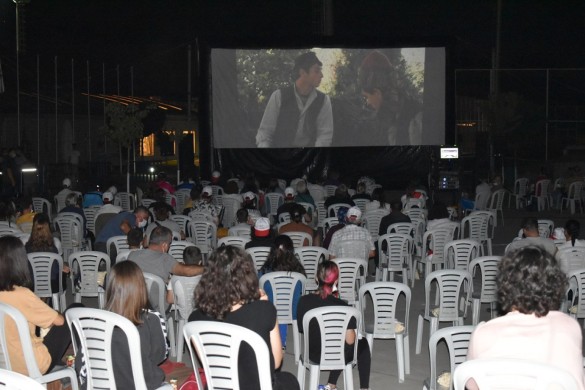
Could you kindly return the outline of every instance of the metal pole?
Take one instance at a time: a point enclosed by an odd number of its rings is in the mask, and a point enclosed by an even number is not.
[[[75,142],[75,88],[74,67],[74,59],[71,59],[71,72],[72,92],[72,141]]]
[[[37,55],[37,165],[40,169],[40,58],[38,54]]]
[[[546,71],[546,109],[545,114],[546,118],[545,127],[545,161],[548,161],[548,146],[549,124],[549,83],[550,71],[548,68]]]
[[[54,60],[55,92],[55,163],[58,163],[58,57],[56,56],[55,55]]]
[[[16,59],[17,93],[17,143],[20,148],[21,140],[20,115],[20,75],[19,68],[20,46],[20,34],[19,29],[20,31],[19,20],[19,11],[20,5],[19,1],[15,0],[16,8]]]
[[[136,175],[136,154],[135,141],[132,142],[133,162],[133,174]],[[131,96],[133,99],[134,95],[134,69],[132,65],[130,69],[131,77]],[[129,188],[128,191],[129,193]]]
[[[102,95],[105,95],[106,91],[105,72],[105,63],[102,63]],[[102,98],[103,102],[103,123],[105,128],[106,122],[106,113],[105,115],[106,107],[106,100]],[[107,154],[107,137],[104,133],[104,154]]]
[[[117,95],[120,96],[120,78],[119,65],[116,66],[117,84]]]
[[[88,151],[89,161],[93,160],[92,159],[92,153],[91,130],[91,118],[90,95],[90,64],[89,59],[86,64],[87,66],[87,70],[86,68],[87,74],[87,98],[88,120]]]

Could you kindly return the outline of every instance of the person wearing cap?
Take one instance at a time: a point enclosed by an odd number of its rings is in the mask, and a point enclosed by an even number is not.
[[[256,247],[272,247],[274,239],[271,230],[269,218],[261,217],[255,223],[253,228],[251,232],[251,241],[245,244],[245,249]]]
[[[247,208],[242,208],[236,211],[236,224],[228,229],[228,236],[238,236],[237,230],[244,228],[247,229],[252,229],[255,222],[249,215]]]
[[[220,210],[216,206],[211,203],[213,194],[212,187],[210,186],[205,186],[200,192],[194,187],[191,191],[192,205],[191,212],[195,211],[205,213],[211,215],[216,226],[220,225],[219,224],[219,216]]]
[[[318,147],[327,147],[331,145],[333,134],[333,119],[331,102],[328,96],[317,90],[323,77],[322,64],[314,52],[309,51],[300,55],[296,58],[292,72],[293,85],[276,90],[270,97],[256,136],[256,143],[259,148]]]
[[[102,194],[102,198],[103,204],[96,212],[94,217],[97,221],[97,216],[101,214],[108,213],[120,213],[123,209],[119,206],[117,206],[112,203],[114,199],[114,195],[111,191],[107,191]]]
[[[328,230],[324,238],[323,243],[323,248],[329,249],[330,244],[333,236],[337,231],[345,227],[346,217],[347,212],[349,208],[344,206],[340,206],[337,211],[338,224],[331,226]]]
[[[320,245],[320,237],[316,233],[316,231],[309,226],[303,223],[303,217],[307,215],[307,212],[303,206],[299,204],[294,203],[290,210],[290,214],[291,220],[290,222],[280,227],[278,231],[279,234],[283,234],[287,232],[303,232],[309,234],[313,239],[313,245],[318,246]],[[305,240],[302,246],[308,246],[309,242]]]
[[[363,240],[369,249],[369,256],[370,258],[375,256],[375,246],[372,237],[368,230],[360,226],[362,213],[358,207],[354,206],[347,211],[345,219],[346,223],[345,227],[333,234],[329,248],[330,258],[336,258],[340,252],[342,242],[350,240]]]
[[[216,185],[224,187],[223,186],[223,182],[221,172],[220,172],[216,170],[212,172],[210,180],[212,185]]]
[[[59,210],[65,206],[65,200],[69,194],[74,193],[71,189],[72,183],[70,179],[68,178],[64,178],[62,182],[62,189],[55,195],[55,199],[57,203],[57,208],[58,206]]]
[[[248,216],[251,220],[253,225],[256,220],[262,216],[257,206],[257,198],[256,194],[250,191],[248,191],[243,194],[243,199],[242,208],[246,209]]]
[[[280,222],[281,214],[288,213],[292,217],[293,208],[298,204],[295,201],[296,191],[291,187],[287,187],[284,192],[284,202],[277,210],[277,217]],[[308,223],[312,221],[312,216],[305,211],[304,216],[304,221]]]
[[[374,128],[371,132],[367,132],[362,138],[367,139],[370,145],[411,145],[422,144],[422,103],[420,94],[410,80],[404,77],[400,80],[400,72],[396,71],[397,66],[393,66],[388,57],[378,50],[373,50],[365,56],[358,71],[358,85],[361,89],[366,108],[374,114]]]

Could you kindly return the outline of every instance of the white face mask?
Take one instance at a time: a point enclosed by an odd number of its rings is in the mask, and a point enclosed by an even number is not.
[[[147,222],[144,218],[142,221],[138,222],[137,227],[142,228],[144,228],[147,224]]]

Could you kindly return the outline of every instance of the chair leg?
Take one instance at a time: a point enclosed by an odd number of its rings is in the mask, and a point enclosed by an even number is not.
[[[298,367],[297,370],[297,379],[299,383],[300,386],[300,390],[304,390],[305,386],[305,375],[306,369],[302,361],[299,361]]]
[[[183,354],[184,343],[183,330],[184,325],[186,321],[182,319],[180,319],[177,323],[177,330],[175,334],[176,350],[176,359],[178,363],[182,362]]]
[[[396,335],[396,347],[397,363],[398,371],[399,383],[404,383],[405,372],[404,349],[404,344],[403,335]]]
[[[407,334],[403,336],[404,349],[404,353],[405,365],[404,363],[405,369],[405,374],[410,374],[410,358],[409,339],[409,335]]]
[[[370,351],[370,355],[373,356],[373,343],[374,339],[373,338],[373,334],[368,333],[366,336],[365,336],[369,346]]]
[[[349,364],[345,366],[344,373],[344,389],[347,390],[352,390],[354,389],[353,382],[353,369],[351,364]],[[315,388],[317,387],[312,387]]]
[[[297,320],[293,320],[292,329],[293,327],[293,346],[294,350],[295,364],[299,364],[300,354],[300,335],[298,329],[298,325],[296,321]]]
[[[479,299],[473,299],[472,314],[472,325],[474,325],[474,326],[478,324],[480,312],[480,308],[481,304]]]
[[[424,322],[424,318],[423,316],[419,314],[417,325],[417,332],[416,347],[415,352],[417,355],[421,353],[422,346],[423,328]]]
[[[310,374],[309,389],[316,389],[318,388],[320,373],[320,366],[316,365],[311,365],[310,368]]]

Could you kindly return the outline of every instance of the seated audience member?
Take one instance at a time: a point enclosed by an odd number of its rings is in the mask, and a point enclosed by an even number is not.
[[[13,202],[9,200],[0,200],[0,221],[8,222],[8,225],[11,226],[16,223],[15,222],[16,216],[16,211]]]
[[[298,204],[295,201],[295,194],[296,196],[295,190],[291,187],[287,187],[284,192],[284,203],[278,207],[277,212],[277,222],[282,218],[282,214],[287,213],[292,217],[292,211],[294,207]],[[312,216],[306,214],[305,221],[309,222],[312,220]]]
[[[32,285],[32,277],[29,270],[29,264],[24,246],[20,240],[13,236],[0,237],[0,302],[12,306],[18,310],[27,320],[35,359],[41,374],[47,373],[60,363],[71,341],[70,332],[63,315],[59,313],[46,304],[31,291]],[[17,328],[12,321],[6,321],[5,328],[8,355],[11,363],[11,370],[28,376],[27,365],[23,355]],[[37,327],[43,329],[50,329],[44,337],[38,337],[35,331]]]
[[[353,206],[347,212],[345,222],[346,226],[338,231],[332,236],[330,246],[329,245],[330,258],[338,257],[341,253],[343,242],[350,240],[359,240],[364,241],[366,247],[369,251],[368,255],[370,258],[375,256],[375,248],[373,240],[369,231],[365,228],[361,227],[361,218],[362,214],[360,208]]]
[[[327,210],[329,206],[340,203],[347,204],[351,206],[355,205],[348,192],[347,186],[341,184],[336,188],[333,196],[328,197],[325,201],[324,206]]]
[[[138,228],[133,228],[128,232],[127,236],[127,240],[129,247],[129,249],[133,250],[136,249],[142,249],[144,236],[143,233],[142,229]]]
[[[435,201],[429,211],[428,215],[427,230],[430,230],[441,223],[450,222],[450,217],[449,212],[446,206],[440,201]]]
[[[328,249],[330,245],[331,239],[335,232],[345,227],[346,217],[347,212],[350,208],[341,205],[337,212],[338,224],[331,226],[328,230],[324,238],[323,243],[324,248]]]
[[[506,251],[506,255],[511,255],[515,251],[526,246],[538,246],[546,250],[550,254],[554,256],[556,254],[557,250],[553,240],[540,237],[538,227],[538,223],[537,219],[531,218],[524,218],[522,225],[523,238],[512,242],[508,247]]]
[[[270,178],[266,189],[266,193],[277,193],[284,194],[284,190],[280,187],[279,182],[277,178]]]
[[[304,179],[298,181],[296,187],[296,191],[295,202],[299,202],[311,204],[313,206],[313,210],[315,210],[316,205],[314,200],[312,196],[308,190],[307,183]]]
[[[460,207],[459,209],[462,214],[467,210],[471,210],[475,209],[476,205],[474,200],[477,195],[482,194],[486,199],[490,197],[491,193],[491,188],[486,179],[481,179],[479,184],[475,187],[475,194],[473,199],[470,194],[464,193],[460,200]]]
[[[258,218],[262,217],[260,210],[258,209],[257,200],[256,194],[250,191],[244,192],[243,199],[242,208],[246,209],[251,220],[250,223],[253,224]]]
[[[165,208],[169,215],[174,215],[175,211],[173,207],[175,205],[170,205],[166,200],[167,192],[161,188],[157,188],[152,195],[152,196],[155,201],[149,205],[149,209],[161,208]],[[173,201],[174,203],[174,198]]]
[[[80,199],[76,193],[70,193],[65,199],[65,207],[59,211],[59,214],[66,212],[71,212],[77,214],[82,217],[83,223],[83,227],[84,236],[88,237],[87,236],[89,232],[87,230],[87,220],[83,210],[80,206]]]
[[[576,219],[571,219],[566,222],[565,226],[564,231],[566,242],[559,246],[558,250],[566,248],[577,247],[585,246],[585,240],[579,239],[580,231],[580,224]]]
[[[97,212],[96,212],[95,216],[96,220],[99,214],[106,213],[117,213],[115,214],[122,212],[122,208],[113,204],[114,198],[114,193],[109,191],[107,191],[102,194],[102,198],[103,204]]]
[[[585,389],[582,348],[582,329],[577,321],[559,310],[567,288],[566,277],[552,256],[540,247],[529,246],[522,248],[508,256],[504,257],[498,265],[499,272],[497,278],[498,300],[505,315],[479,324],[472,334],[468,351],[468,359],[492,358],[497,359],[523,359],[551,365],[562,369],[572,374],[577,382],[579,389]],[[476,383],[471,380],[465,385],[469,389],[477,389]]]
[[[319,237],[315,234],[316,232],[309,226],[303,223],[303,217],[307,215],[305,208],[301,204],[294,203],[294,206],[290,208],[290,212],[291,220],[290,222],[280,227],[278,233],[281,234],[288,232],[303,232],[308,234],[313,238],[313,242],[315,246],[320,246]],[[309,242],[305,240],[302,246],[308,246]]]
[[[254,331],[263,338],[270,352],[270,371],[272,375],[273,389],[288,390],[299,389],[299,385],[295,375],[279,370],[283,361],[283,352],[276,313],[274,305],[268,301],[263,291],[259,289],[258,278],[255,266],[251,258],[244,250],[231,246],[226,246],[217,249],[211,256],[200,281],[195,290],[195,303],[197,310],[190,315],[189,321],[220,321],[241,326]],[[242,347],[238,360],[238,375],[240,383],[246,384],[244,388],[255,389],[260,389],[255,360],[249,347]]]
[[[59,199],[59,203],[64,201],[63,200],[73,191],[71,189],[72,183],[70,179],[68,178],[64,178],[62,182],[62,188],[55,196],[55,198]]]
[[[48,216],[43,213],[35,214],[33,221],[33,225],[30,236],[25,245],[25,249],[27,253],[44,252],[59,254],[59,249],[57,248],[56,241],[53,237],[50,226],[50,222]],[[58,264],[54,262],[51,269],[51,287],[53,292],[59,292],[59,273]],[[62,276],[62,286],[65,291],[67,284],[67,275],[69,274],[70,270],[68,263],[64,261],[63,265]]]
[[[201,250],[195,246],[189,246],[184,249],[182,258],[185,265],[194,265],[203,266],[203,259]],[[166,298],[167,302],[171,304],[174,303],[173,282],[180,276],[172,275],[171,278],[167,284],[167,291]]]
[[[256,247],[272,247],[273,243],[273,239],[271,231],[269,219],[264,217],[257,220],[251,232],[251,241],[245,244],[245,249]]]
[[[358,182],[356,190],[356,194],[351,197],[352,200],[358,199],[362,199],[371,200],[371,196],[366,192],[367,187],[365,182]]]
[[[26,224],[32,223],[34,218],[35,214],[32,202],[32,198],[28,196],[24,196],[17,201],[16,224],[22,231],[26,233],[30,233],[30,229]]]
[[[173,194],[174,194],[175,190],[174,186],[167,180],[167,174],[164,172],[159,172],[157,176],[158,177],[156,182],[155,183],[155,187],[161,189],[162,189],[168,193]]]
[[[112,237],[122,235],[127,235],[130,230],[136,227],[142,229],[146,227],[149,216],[148,209],[142,206],[138,206],[133,212],[122,212],[116,215],[108,221],[99,233],[96,235],[95,250],[107,253],[106,243]]]
[[[398,200],[396,200],[391,202],[391,209],[392,211],[381,219],[379,230],[379,236],[386,234],[389,226],[395,223],[410,223],[411,221],[410,217],[402,213],[402,203]]]
[[[219,227],[219,219],[220,209],[214,205],[212,203],[213,192],[211,186],[206,186],[200,192],[198,188],[194,187],[191,191],[192,207],[190,213],[195,211],[205,213],[211,215],[214,223]]]
[[[283,271],[300,273],[306,277],[306,273],[304,268],[295,253],[292,239],[286,235],[278,235],[275,239],[272,247],[266,261],[259,271],[259,276],[272,272]],[[302,293],[300,284],[295,287],[292,307],[293,319],[296,319],[296,309],[298,301]],[[279,324],[282,345],[286,349],[286,343],[288,324]],[[273,292],[268,283],[264,286],[260,286],[265,291],[271,302],[273,302]]]
[[[160,366],[166,359],[168,354],[166,329],[162,325],[165,320],[159,313],[149,309],[148,294],[146,284],[141,269],[134,263],[130,261],[125,261],[115,265],[109,275],[106,292],[106,310],[120,315],[131,321],[137,327],[140,338],[140,347],[143,372],[147,390],[160,388],[165,379],[165,374]],[[112,353],[114,377],[117,389],[130,389],[135,387],[132,369],[130,362],[130,355],[133,351],[129,347],[125,334],[120,329],[115,329],[112,338]]]
[[[386,203],[384,197],[384,190],[379,187],[373,190],[371,197],[371,202],[366,205],[366,212],[374,210],[381,209],[390,211],[390,204]]]
[[[303,328],[303,320],[308,311],[316,308],[334,306],[349,306],[346,302],[338,298],[337,287],[339,274],[339,270],[337,266],[334,262],[326,260],[319,264],[316,277],[319,287],[315,293],[305,295],[300,298],[297,309],[297,321],[299,332],[302,334],[307,331],[309,332],[309,356],[311,361],[319,362],[321,359],[321,347],[322,341],[320,335],[319,325],[314,320],[310,322],[308,330]],[[357,322],[355,318],[351,318],[345,336],[345,355],[346,361],[350,361],[353,357],[354,347],[355,342],[358,342],[357,355],[357,359],[360,387],[362,389],[368,389],[371,363],[371,358],[370,349],[366,338],[357,339]],[[336,389],[337,381],[342,371],[340,370],[333,370],[329,372],[328,383],[325,389]]]
[[[240,208],[236,213],[236,224],[229,229],[229,231],[228,235],[233,236],[237,236],[236,229],[232,229],[235,228],[245,228],[249,230],[250,230],[253,224],[253,223],[250,217],[249,218],[248,210],[244,208]]]
[[[148,246],[149,238],[152,231],[158,226],[162,226],[166,227],[173,232],[175,232],[180,235],[181,239],[184,240],[185,234],[177,223],[169,219],[168,209],[163,205],[158,205],[153,209],[154,213],[154,221],[150,223],[146,229],[145,235],[145,245]]]

